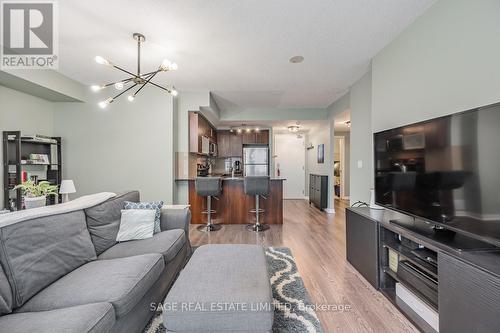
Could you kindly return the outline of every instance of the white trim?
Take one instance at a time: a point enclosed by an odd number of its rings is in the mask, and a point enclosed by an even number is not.
[[[323,210],[328,214],[335,214],[335,209],[333,208],[327,208]]]
[[[304,200],[309,201],[309,196],[304,196]]]

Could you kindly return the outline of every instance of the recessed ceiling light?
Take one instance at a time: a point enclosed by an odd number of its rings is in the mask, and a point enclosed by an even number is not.
[[[304,61],[304,57],[302,56],[294,56],[289,59],[290,64],[291,63],[302,63]]]

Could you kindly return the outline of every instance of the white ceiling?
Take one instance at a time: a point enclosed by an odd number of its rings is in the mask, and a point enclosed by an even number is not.
[[[155,80],[162,84],[174,84],[178,90],[191,91],[211,90],[229,104],[238,107],[325,107],[342,95],[352,84],[366,72],[371,58],[436,0],[312,0],[307,1],[289,0],[185,0],[181,1],[159,0],[128,1],[120,0],[59,0],[60,72],[86,84],[102,83],[123,78],[119,72],[97,65],[93,60],[96,55],[100,55],[134,72],[136,65],[136,45],[131,36],[133,32],[140,32],[146,35],[147,40],[143,47],[142,64],[144,71],[154,70],[165,57],[177,62],[180,67],[177,72],[159,74]],[[300,64],[290,64],[288,58],[301,54],[306,60]]]

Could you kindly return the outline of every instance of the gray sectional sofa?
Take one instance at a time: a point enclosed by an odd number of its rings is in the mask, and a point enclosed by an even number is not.
[[[162,232],[155,234],[153,238],[119,243],[115,241],[119,226],[121,210],[125,201],[139,202],[139,193],[135,191],[117,196],[91,208],[58,215],[37,218],[0,227],[0,332],[79,332],[141,332],[153,315],[151,304],[162,301],[178,273],[184,266],[191,252],[188,231],[191,216],[189,209],[162,210],[161,223]]]

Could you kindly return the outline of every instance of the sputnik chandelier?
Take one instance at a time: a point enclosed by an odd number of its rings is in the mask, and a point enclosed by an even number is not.
[[[141,73],[140,59],[141,53],[141,43],[145,42],[145,36],[139,33],[134,33],[133,37],[137,42],[137,70],[136,74],[122,68],[100,56],[95,56],[95,61],[100,64],[114,68],[131,76],[125,79],[115,82],[102,85],[92,85],[91,89],[96,92],[113,85],[116,90],[122,91],[116,95],[98,103],[101,108],[105,108],[119,97],[138,86],[138,89],[133,94],[129,94],[127,98],[130,102],[134,101],[136,96],[146,85],[150,84],[166,91],[176,97],[178,93],[173,87],[170,89],[159,85],[151,81],[159,72],[164,72],[177,70],[177,64],[166,59],[160,65],[157,70],[146,73]],[[129,83],[132,86],[125,88]]]

